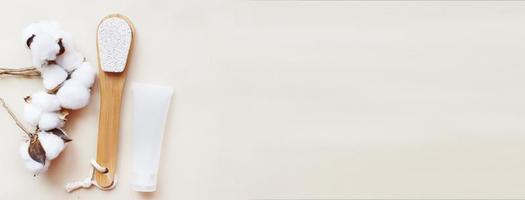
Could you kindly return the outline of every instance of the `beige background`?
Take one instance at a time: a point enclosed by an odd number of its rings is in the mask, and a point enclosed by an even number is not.
[[[98,87],[88,108],[73,114],[66,128],[74,140],[45,175],[34,177],[24,169],[17,153],[21,133],[4,111],[0,112],[2,138],[0,156],[4,177],[0,179],[0,199],[170,199],[189,200],[212,199],[272,199],[305,198],[313,199],[376,198],[525,198],[525,14],[525,2],[438,2],[264,1],[231,0],[173,1],[65,1],[51,0],[41,1],[17,0],[0,4],[0,65],[21,67],[30,65],[29,55],[19,35],[28,23],[46,19],[56,20],[76,37],[77,44],[92,63],[96,61],[95,34],[97,22],[108,13],[120,12],[129,16],[135,24],[137,33],[129,80],[175,86],[175,97],[170,111],[164,144],[158,192],[145,196],[130,189],[132,100],[129,86],[125,93],[119,164],[120,183],[114,191],[104,192],[93,189],[67,194],[62,187],[68,181],[85,177],[89,170],[89,160],[95,157],[98,113]],[[0,78],[0,94],[20,115],[24,96],[42,88],[40,81],[11,78]]]

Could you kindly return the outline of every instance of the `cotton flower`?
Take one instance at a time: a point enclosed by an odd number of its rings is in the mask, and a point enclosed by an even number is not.
[[[69,50],[70,51],[67,51],[62,55],[57,58],[56,62],[61,66],[67,71],[70,72],[74,70],[81,65],[81,64],[85,59],[83,55],[78,52]]]
[[[64,33],[62,37],[62,44],[65,50],[63,54],[57,57],[56,62],[59,65],[64,68],[67,72],[71,72],[76,69],[84,62],[85,58],[82,54],[77,51],[74,46],[71,38],[72,38],[69,33]]]
[[[65,142],[58,136],[54,134],[42,131],[43,132],[38,133],[38,138],[40,141],[42,146],[45,151],[46,159],[52,160],[56,158],[63,150],[65,147]]]
[[[30,141],[25,141],[20,147],[19,152],[21,157],[24,162],[24,166],[29,170],[35,175],[37,175],[43,172],[47,171],[48,168],[50,163],[50,160],[46,160],[44,164],[38,162],[32,159],[29,153],[29,147]]]
[[[31,171],[36,175],[46,171],[51,161],[57,157],[63,151],[65,147],[67,142],[72,141],[62,129],[54,129],[49,131],[41,131],[37,134],[30,136],[29,140],[22,143],[20,147],[19,152],[21,157],[24,162],[25,167]]]
[[[29,170],[35,175],[37,175],[44,172],[48,170],[49,166],[51,161],[47,161],[44,166],[42,164],[35,161],[31,159],[27,159],[29,160],[24,160],[25,167]]]
[[[49,61],[54,61],[56,58],[57,54],[59,54],[60,50],[60,45],[59,47],[58,41],[49,35],[45,34],[41,34],[34,37],[30,46],[31,48],[32,59],[32,63],[34,67],[39,68],[49,63]]]
[[[75,110],[85,107],[89,103],[90,95],[90,89],[85,87],[81,82],[73,79],[71,79],[66,81],[56,94],[59,100],[62,107],[65,108]]]
[[[22,34],[22,38],[27,48],[30,48],[31,44],[35,36],[44,34],[47,35],[52,36],[55,38],[60,38],[61,32],[60,28],[57,22],[43,21],[41,22],[31,24],[25,28]]]
[[[57,96],[58,95],[49,94],[43,91],[39,91],[32,95],[28,101],[39,109],[44,112],[51,112],[60,110],[61,103],[60,102]]]
[[[37,126],[40,120],[40,115],[41,117],[42,112],[39,108],[30,103],[25,102],[24,107],[23,117],[24,121],[31,125],[32,126]]]
[[[35,67],[39,68],[45,65],[49,64],[49,61],[54,61],[56,57],[64,52],[63,46],[61,44],[63,35],[65,35],[56,22],[40,22],[38,23],[32,24],[27,27],[22,34],[26,45],[31,51],[32,57],[32,62]]]
[[[71,35],[61,30],[57,23],[51,22],[41,22],[32,24],[25,29],[22,36],[26,45],[31,51],[33,65],[41,74],[46,91],[40,91],[25,99],[26,103],[24,106],[24,120],[29,124],[33,126],[37,126],[38,133],[28,133],[30,139],[23,143],[20,148],[20,153],[25,166],[36,175],[46,171],[51,161],[57,157],[63,150],[68,142],[71,140],[64,131],[60,128],[64,126],[66,113],[63,109],[69,109],[76,110],[84,107],[89,103],[91,88],[95,80],[96,71],[89,63],[85,62],[84,56],[74,48]]]
[[[40,72],[43,80],[44,88],[48,90],[50,90],[54,89],[66,80],[68,76],[68,73],[61,67],[59,65],[51,64],[52,65],[47,65],[40,68],[39,69]]]
[[[27,48],[30,48],[33,38],[37,35],[36,34],[40,33],[42,29],[42,27],[37,24],[39,23],[34,23],[25,28],[22,34],[22,37],[23,41]]]
[[[94,68],[87,62],[83,62],[71,75],[71,79],[74,80],[76,80],[83,84],[86,88],[91,88],[95,80],[96,72],[95,68]]]
[[[24,120],[29,124],[33,126],[37,126],[44,130],[48,130],[61,127],[64,125],[64,121],[59,113],[57,113],[61,108],[60,102],[57,96],[52,94],[49,94],[43,91],[40,91],[27,98],[26,99],[26,103],[24,106]]]
[[[62,128],[65,122],[64,121],[59,113],[55,112],[49,112],[45,113],[42,113],[39,120],[38,124],[38,128],[45,131],[57,128]]]
[[[55,35],[59,36],[60,28],[57,22],[45,21],[40,22],[31,24],[24,29],[22,36],[23,42],[27,42],[28,39],[34,35],[38,35],[44,33],[51,35]],[[31,45],[27,45],[29,49],[29,47]]]

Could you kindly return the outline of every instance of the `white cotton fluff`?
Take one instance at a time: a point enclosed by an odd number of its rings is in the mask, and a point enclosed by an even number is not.
[[[96,72],[95,68],[94,68],[87,62],[83,62],[71,75],[71,79],[76,80],[83,84],[86,88],[91,88],[95,80]]]
[[[84,56],[80,53],[74,50],[68,49],[66,47],[66,49],[65,53],[57,57],[56,63],[63,67],[66,71],[70,72],[74,70],[80,66],[84,60]]]
[[[40,68],[39,69],[40,72],[43,80],[44,88],[48,90],[51,90],[55,88],[66,80],[68,76],[68,73],[61,67],[57,65],[53,64],[49,65],[47,65]]]
[[[31,98],[30,102],[32,104],[44,112],[50,112],[57,111],[61,109],[61,103],[58,98],[57,95],[49,94],[48,93],[43,91],[40,91],[30,96],[32,97]]]
[[[46,159],[52,160],[56,158],[63,150],[65,148],[65,144],[63,140],[58,136],[50,133],[45,132],[41,131],[43,132],[38,133],[38,138],[46,154]]]
[[[60,50],[60,46],[58,45],[58,41],[49,35],[44,34],[40,34],[40,35],[35,36],[31,45],[32,63],[34,67],[39,68],[43,66],[48,64],[48,61],[52,61],[56,59],[56,55],[58,54]]]
[[[31,24],[25,28],[22,34],[22,38],[25,45],[27,41],[27,40],[34,35],[38,35],[42,34],[53,35],[57,37],[60,37],[62,31],[60,31],[60,27],[57,22],[45,21],[40,22]]]
[[[65,50],[64,54],[58,56],[56,60],[57,64],[64,68],[67,72],[70,72],[76,69],[84,62],[85,58],[81,53],[76,50],[73,44],[71,35],[68,33],[64,32],[62,36],[62,43]]]
[[[26,46],[26,48],[30,48],[31,47],[27,46],[27,42],[29,38],[33,37],[33,35],[37,36],[36,35],[41,32],[42,28],[38,23],[33,23],[35,24],[31,24],[25,28],[22,34],[22,38],[24,46]]]
[[[56,94],[59,100],[62,107],[65,108],[75,110],[85,107],[89,103],[90,95],[90,89],[85,87],[82,83],[73,79],[71,79],[66,81]]]
[[[22,144],[19,150],[21,150],[19,152],[21,157],[24,162],[25,167],[29,170],[35,175],[37,175],[43,172],[47,171],[48,167],[49,167],[50,161],[46,160],[45,165],[40,164],[42,163],[37,162],[30,157],[29,152],[29,141],[23,143]]]
[[[24,108],[24,112],[23,114],[25,122],[26,122],[32,126],[37,126],[40,120],[40,115],[41,117],[42,112],[39,108],[30,103],[25,103]]]
[[[55,112],[48,112],[46,113],[42,113],[39,120],[38,124],[38,128],[42,130],[47,131],[52,129],[59,128],[63,127],[65,123],[63,119],[61,119],[60,114]]]
[[[51,61],[56,59],[56,56],[60,50],[60,46],[58,44],[59,39],[65,34],[60,29],[58,23],[54,22],[48,22],[44,21],[44,22],[35,23],[28,26],[24,31],[22,35],[24,40],[24,44],[28,45],[27,44],[27,40],[33,36],[32,42],[29,47],[31,51],[34,66],[39,68]]]

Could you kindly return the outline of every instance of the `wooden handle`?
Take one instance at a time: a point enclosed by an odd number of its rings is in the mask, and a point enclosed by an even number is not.
[[[115,30],[117,31],[124,31],[124,34],[131,34],[129,49],[116,49],[122,51],[129,51],[128,54],[117,54],[120,56],[124,55],[126,57],[110,57],[114,59],[127,59],[122,62],[110,62],[112,69],[124,69],[119,73],[105,72],[101,62],[101,54],[99,40],[100,31],[97,35],[97,48],[99,71],[100,101],[99,132],[97,142],[97,163],[109,170],[105,173],[96,171],[95,176],[96,183],[101,187],[108,188],[113,187],[117,164],[120,121],[122,94],[128,69],[127,64],[128,57],[131,52],[132,41],[134,29],[130,20],[125,16],[118,14],[111,14],[102,19],[99,25],[99,30],[102,23],[106,20],[117,18],[124,20],[130,28],[131,32],[126,32],[126,30],[121,30],[117,27],[110,28],[110,33]],[[110,43],[110,46],[104,46],[105,50],[111,49],[109,52],[101,51],[110,54],[115,53],[115,48],[127,48],[123,45]],[[125,66],[115,66],[115,63]]]
[[[99,172],[95,173],[95,179],[98,185],[102,187],[110,187],[113,182],[116,170],[118,156],[117,155],[119,135],[121,106],[122,94],[125,82],[126,72],[116,73],[105,72],[100,70],[99,78],[100,92],[100,105],[99,130],[97,144],[97,162],[102,166],[108,168],[108,172],[104,174]]]

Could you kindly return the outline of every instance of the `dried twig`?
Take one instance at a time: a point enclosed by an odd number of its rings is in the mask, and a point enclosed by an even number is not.
[[[34,67],[28,67],[26,68],[0,68],[0,75],[4,75],[21,76],[30,76],[28,77],[36,76],[40,76],[40,72]]]
[[[34,133],[29,131],[24,127],[20,121],[16,116],[6,104],[2,97],[1,99],[0,97],[0,102],[2,105],[13,119],[16,123],[19,128],[26,133],[29,138],[32,138],[34,134]]]

